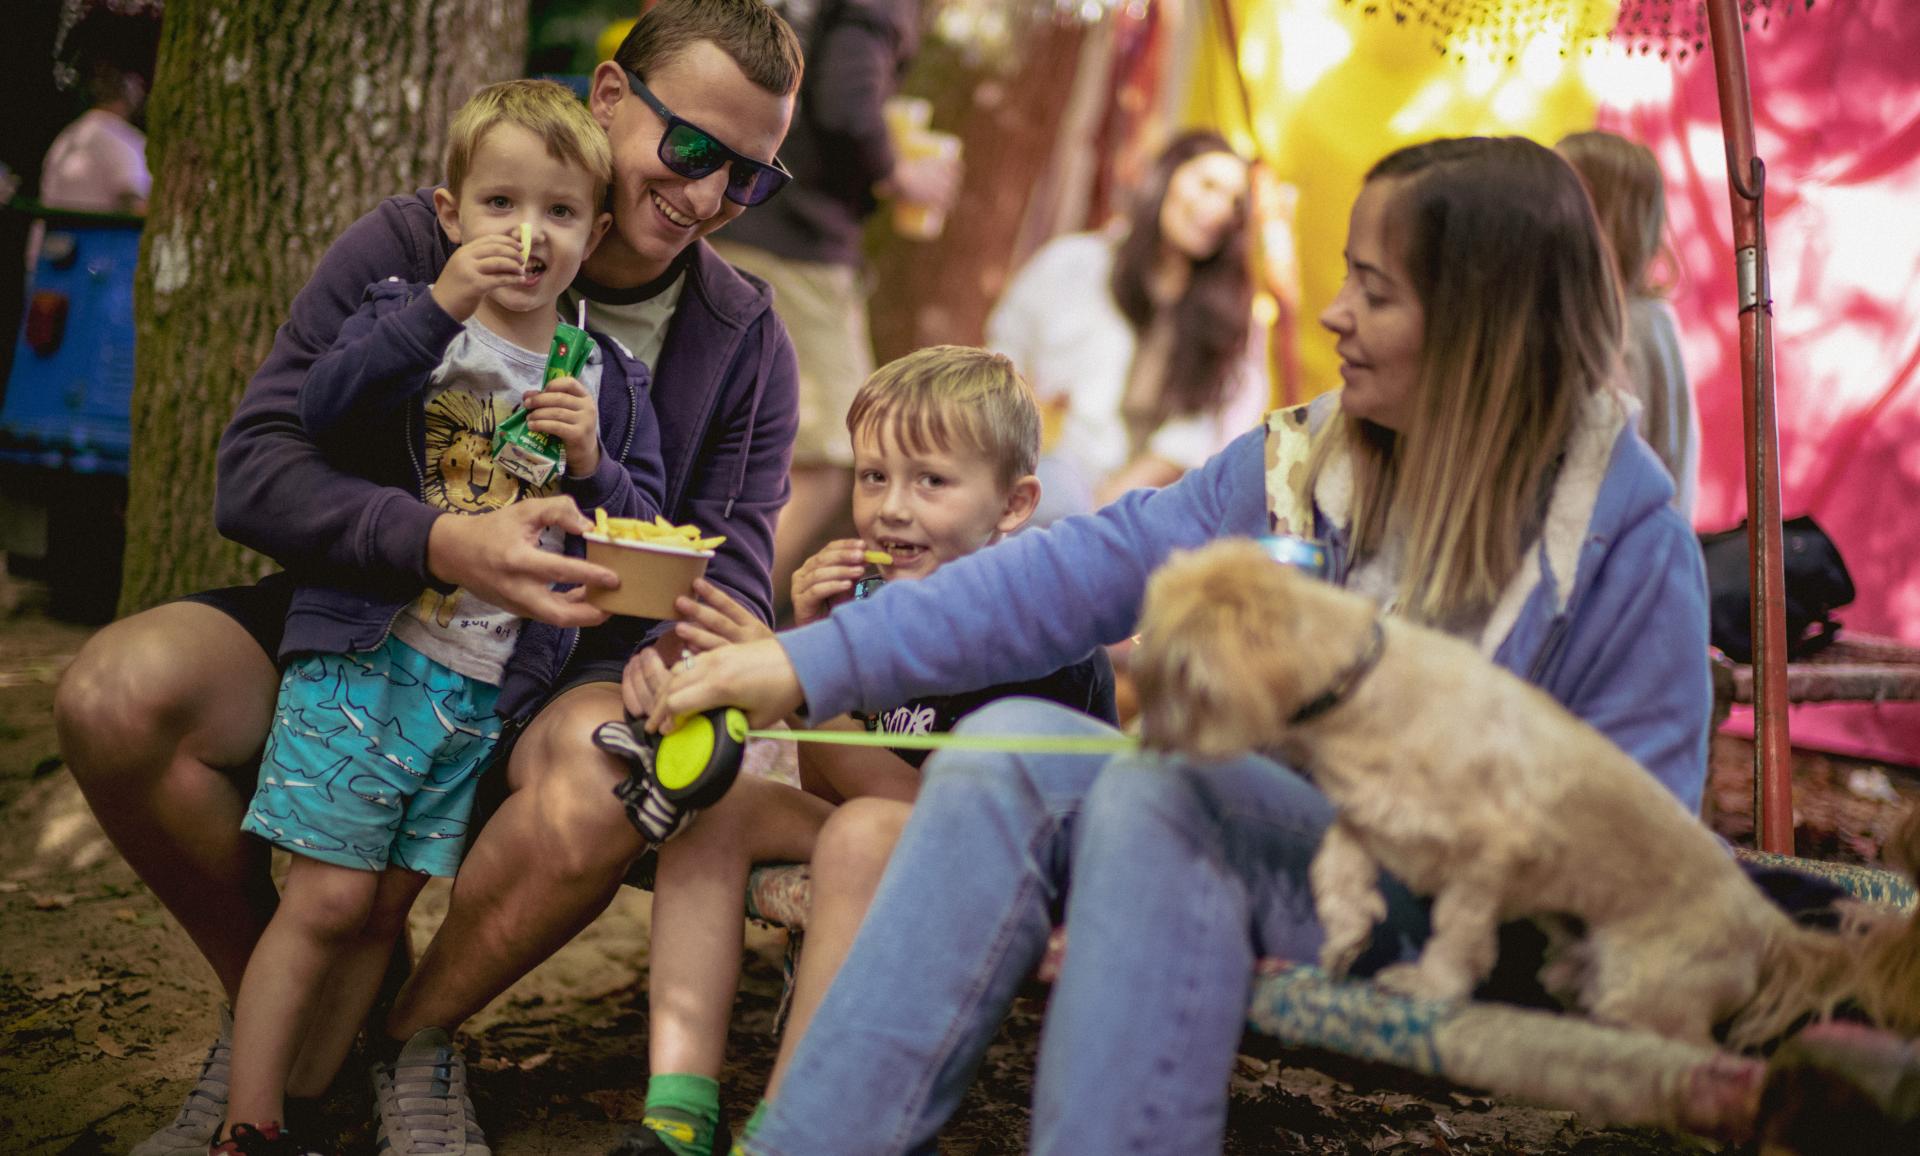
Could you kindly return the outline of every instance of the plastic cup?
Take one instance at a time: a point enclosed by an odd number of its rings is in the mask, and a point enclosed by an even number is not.
[[[585,535],[587,561],[613,570],[622,581],[619,589],[591,589],[586,596],[587,603],[615,614],[666,620],[676,618],[674,599],[691,594],[694,581],[703,576],[714,552],[647,542],[616,540],[591,534]]]
[[[945,207],[898,200],[892,205],[892,222],[896,233],[911,240],[936,240],[943,232],[946,215]],[[914,129],[907,133],[900,145],[902,156],[912,159],[936,158],[957,161],[961,152],[961,140],[956,134],[924,129]]]
[[[931,102],[924,98],[905,96],[895,96],[887,99],[883,104],[883,115],[891,136],[896,144],[904,140],[909,133],[915,130],[926,130],[930,125],[932,109]]]

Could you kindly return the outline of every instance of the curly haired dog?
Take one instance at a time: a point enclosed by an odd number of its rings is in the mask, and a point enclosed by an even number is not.
[[[1400,620],[1382,621],[1373,602],[1272,561],[1257,545],[1240,539],[1174,557],[1150,582],[1134,665],[1147,747],[1212,757],[1264,750],[1308,774],[1338,811],[1309,872],[1324,935],[1321,964],[1343,975],[1386,910],[1377,885],[1381,868],[1433,900],[1431,937],[1418,960],[1383,971],[1379,983],[1429,998],[1465,998],[1492,969],[1499,923],[1528,916],[1585,929],[1543,969],[1542,981],[1596,1019],[1706,1044],[1721,1024],[1731,1047],[1753,1047],[1849,999],[1885,1028],[1920,1033],[1920,920],[1850,904],[1838,933],[1799,927],[1765,898],[1708,830],[1634,760],[1543,692],[1496,666],[1463,641]],[[1907,822],[1908,869],[1920,864],[1920,821]]]

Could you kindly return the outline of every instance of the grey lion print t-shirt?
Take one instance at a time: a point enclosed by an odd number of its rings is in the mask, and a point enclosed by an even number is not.
[[[479,514],[558,491],[558,477],[538,489],[496,465],[491,448],[494,432],[521,404],[525,392],[541,389],[548,355],[521,348],[474,320],[469,320],[429,380],[422,403],[424,419],[423,501],[454,514]],[[496,687],[517,639],[522,620],[459,587],[446,594],[428,588],[396,618],[392,628],[399,640],[447,668]],[[603,354],[595,344],[578,378],[595,400],[599,397]],[[543,548],[559,552],[562,534],[549,527],[542,540]]]

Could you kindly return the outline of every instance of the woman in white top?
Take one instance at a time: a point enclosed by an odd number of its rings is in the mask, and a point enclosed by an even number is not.
[[[1044,494],[1034,524],[1097,508],[1129,488],[1167,485],[1255,425],[1270,403],[1263,342],[1250,322],[1253,285],[1247,225],[1249,165],[1216,133],[1195,131],[1176,137],[1156,160],[1126,219],[1111,230],[1062,236],[1044,245],[1017,274],[987,321],[987,344],[1012,358],[1035,389],[1047,422],[1040,475]]]

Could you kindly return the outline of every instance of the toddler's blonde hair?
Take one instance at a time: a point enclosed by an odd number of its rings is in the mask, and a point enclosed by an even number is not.
[[[454,114],[445,157],[445,175],[448,188],[457,198],[476,152],[488,133],[501,124],[518,125],[542,140],[551,156],[583,170],[594,181],[593,208],[598,211],[612,178],[612,153],[606,134],[571,91],[554,81],[523,79],[495,83],[479,90]]]

